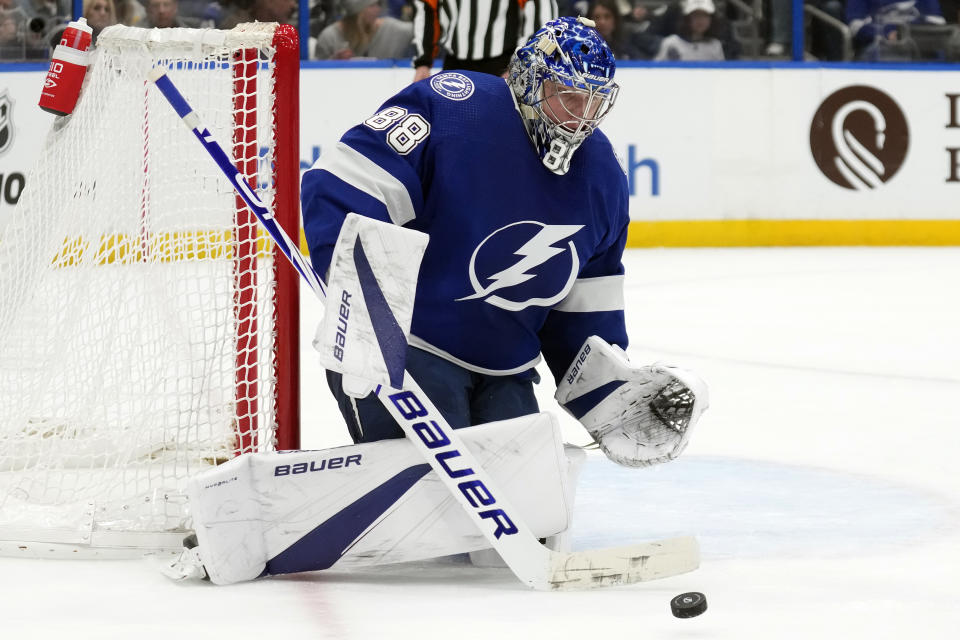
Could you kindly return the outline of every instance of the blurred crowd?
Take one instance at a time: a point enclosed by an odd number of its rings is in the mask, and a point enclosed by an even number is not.
[[[794,29],[792,0],[557,0],[559,15],[591,17],[620,60],[691,61],[715,61],[745,59],[792,59]],[[830,61],[853,60],[876,61],[960,61],[960,33],[957,0],[807,0],[803,6],[804,38],[800,48],[805,59]],[[414,31],[415,2],[437,3],[444,0],[309,0],[309,59],[415,58]],[[275,21],[298,25],[299,0],[83,0],[83,14],[96,34],[107,26],[118,23],[146,27],[183,27],[230,28],[245,21]],[[68,0],[0,0],[0,61],[47,60],[56,45],[74,7]]]

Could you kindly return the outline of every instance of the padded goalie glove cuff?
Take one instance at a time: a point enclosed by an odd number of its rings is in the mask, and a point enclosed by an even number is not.
[[[643,467],[666,462],[675,458],[685,449],[697,420],[708,405],[708,395],[705,383],[691,372],[657,363],[642,367],[632,367],[622,349],[592,335],[586,341],[558,386],[555,397],[562,407],[582,424],[609,458],[618,464],[634,467]]]

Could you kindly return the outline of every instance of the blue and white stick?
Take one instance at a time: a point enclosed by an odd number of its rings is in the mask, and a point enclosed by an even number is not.
[[[164,69],[156,66],[149,76],[187,126],[194,134],[247,205],[300,274],[322,300],[326,297],[325,288],[320,278],[310,263],[300,252],[297,246],[276,221],[271,213],[244,179],[230,158],[206,127],[202,125],[199,117],[172,82]]]

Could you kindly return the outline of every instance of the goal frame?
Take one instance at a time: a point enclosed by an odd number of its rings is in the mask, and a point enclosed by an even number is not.
[[[273,120],[273,133],[275,148],[275,177],[274,214],[278,223],[291,238],[300,238],[299,189],[299,41],[297,32],[291,25],[280,24],[275,31],[273,41],[275,50]],[[275,362],[278,392],[276,412],[277,420],[276,447],[279,451],[300,449],[299,276],[274,243],[272,249],[276,282],[282,303],[276,307],[277,355]],[[238,146],[245,148],[243,162],[252,163],[253,169],[246,175],[256,175],[256,141],[239,144],[235,135],[235,153]],[[252,216],[241,198],[236,196],[237,215]],[[251,228],[257,229],[251,220]]]
[[[274,426],[272,443],[257,442],[258,367],[267,367],[252,354],[262,347],[242,329],[258,324],[256,290],[239,280],[258,276],[249,270],[264,253],[264,238],[257,233],[258,227],[240,197],[236,198],[237,229],[246,229],[234,239],[233,272],[235,279],[233,314],[236,331],[236,401],[234,427],[237,436],[234,456],[269,446],[281,451],[300,448],[299,276],[275,244],[269,245],[273,281],[272,328],[274,335],[270,360],[274,387],[272,414]],[[299,41],[297,31],[290,25],[277,25],[273,31],[271,67],[273,89],[271,131],[273,150],[272,181],[274,218],[290,237],[299,238]],[[48,530],[41,526],[5,526],[0,529],[0,556],[49,557],[117,557],[141,555],[149,551],[178,551],[189,528],[160,531],[137,531],[99,530],[93,517],[92,503],[89,530]],[[258,178],[257,106],[256,86],[261,64],[257,49],[239,49],[239,59],[234,66],[234,106],[233,149],[235,160],[252,189],[256,190]],[[141,250],[146,251],[148,237],[143,236]],[[243,409],[244,403],[254,403],[249,412]]]

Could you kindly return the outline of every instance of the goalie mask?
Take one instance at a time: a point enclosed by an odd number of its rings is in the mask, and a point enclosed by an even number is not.
[[[616,65],[611,49],[593,27],[593,21],[583,18],[564,17],[548,22],[515,52],[509,67],[508,82],[514,94],[525,127],[543,164],[552,172],[561,175],[568,172],[573,153],[594,130],[613,106],[619,88],[613,79]]]

